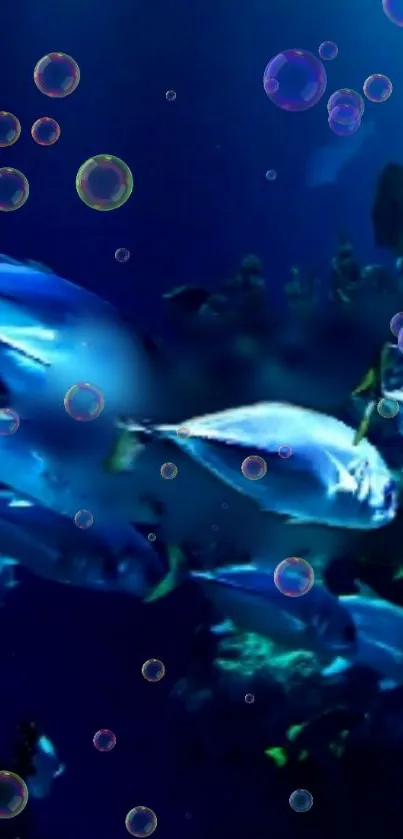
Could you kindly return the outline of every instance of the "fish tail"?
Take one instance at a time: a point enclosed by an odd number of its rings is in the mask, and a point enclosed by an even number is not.
[[[277,746],[267,748],[264,753],[278,768],[282,768],[288,763],[289,757],[286,749],[282,747]]]
[[[151,592],[145,597],[143,602],[148,603],[158,600],[166,596],[176,588],[182,581],[186,575],[186,558],[179,546],[168,546],[168,553],[169,569],[167,573]]]
[[[372,399],[367,407],[365,412],[359,425],[354,436],[353,445],[356,447],[367,434],[371,424],[375,410],[376,406],[376,401]]]
[[[131,471],[134,469],[136,461],[148,440],[153,436],[153,429],[145,425],[138,424],[131,420],[120,420],[117,424],[118,434],[114,442],[110,452],[105,459],[104,464],[106,471],[116,473]]]

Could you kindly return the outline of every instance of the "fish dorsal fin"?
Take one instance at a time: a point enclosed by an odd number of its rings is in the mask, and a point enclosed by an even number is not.
[[[50,274],[54,273],[52,269],[48,266],[38,261],[32,260],[26,260],[25,264],[29,267],[35,270],[37,270],[43,273],[47,273]]]
[[[3,254],[0,254],[0,264],[20,266],[24,265],[21,261],[8,256]]]
[[[356,586],[360,595],[367,598],[367,599],[378,600],[380,599],[380,596],[367,584],[359,580],[353,580]]]

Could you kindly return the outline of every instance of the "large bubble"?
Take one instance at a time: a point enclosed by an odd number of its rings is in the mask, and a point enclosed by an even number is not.
[[[10,819],[19,815],[24,809],[28,801],[28,788],[24,781],[18,774],[3,769],[0,773],[0,819]]]
[[[90,208],[100,211],[110,211],[121,207],[130,198],[133,188],[133,176],[131,170],[124,161],[115,156],[107,154],[101,154],[90,158],[81,165],[76,177],[76,190],[82,201]]]
[[[306,812],[310,810],[313,804],[313,797],[311,793],[307,790],[303,789],[298,789],[293,791],[289,798],[289,803],[292,809],[296,812]]]
[[[33,139],[38,145],[45,146],[50,146],[56,143],[60,137],[61,131],[60,127],[57,121],[50,117],[41,117],[33,123],[31,130],[31,135]]]
[[[363,86],[363,91],[367,99],[374,103],[379,103],[387,101],[390,97],[393,90],[393,86],[391,80],[385,75],[377,73],[378,74],[373,74],[366,79]]]
[[[162,661],[158,659],[152,658],[146,661],[142,666],[141,671],[143,676],[145,680],[153,683],[158,682],[164,677],[166,672],[165,667]]]
[[[252,455],[247,457],[242,461],[241,470],[245,478],[255,481],[263,478],[267,472],[267,463],[260,455]]]
[[[398,337],[400,331],[403,327],[403,312],[397,312],[392,318],[390,322],[390,328],[394,337]]]
[[[359,110],[360,117],[363,115],[365,107],[364,101],[361,95],[355,90],[347,88],[343,88],[334,92],[329,98],[327,105],[327,109],[329,114],[333,111],[336,106],[347,105]]]
[[[276,586],[281,593],[290,597],[299,597],[308,593],[311,589],[314,583],[314,572],[312,567],[305,559],[295,557],[289,557],[280,562],[275,569],[274,574],[274,581]]]
[[[86,422],[91,421],[99,417],[104,407],[104,398],[102,392],[93,385],[89,383],[80,382],[71,386],[67,391],[64,398],[64,405],[67,412],[72,418],[78,421]]]
[[[18,429],[20,425],[20,420],[19,416],[15,410],[11,408],[5,407],[0,409],[0,436],[9,436],[14,434]]]
[[[128,812],[125,821],[125,825],[128,832],[133,836],[142,839],[152,834],[155,830],[157,826],[157,817],[153,810],[144,806],[137,806]]]
[[[28,199],[29,195],[29,183],[26,177],[20,170],[9,167],[0,168],[0,212],[12,212],[22,207]]]
[[[349,120],[348,118],[351,108],[347,106],[340,105],[335,107],[328,116],[328,124],[333,133],[339,136],[349,136],[355,133],[359,128],[361,124],[361,119],[357,110],[353,116],[352,112]]]
[[[337,57],[338,53],[338,47],[334,42],[330,41],[324,41],[319,45],[318,51],[319,57],[323,60],[333,60]]]
[[[403,27],[403,0],[382,0],[382,6],[384,12],[391,22],[400,27]]]
[[[267,95],[275,105],[284,110],[298,112],[304,111],[316,105],[326,91],[327,79],[325,68],[319,58],[306,50],[292,49],[283,52],[274,57],[266,67],[263,79],[264,88]],[[278,90],[273,89],[273,78],[278,82]]]
[[[94,735],[93,740],[93,744],[98,751],[103,752],[108,752],[112,751],[116,744],[116,736],[111,730],[107,729],[99,729]]]
[[[0,148],[10,147],[16,143],[21,134],[21,125],[17,117],[11,113],[6,111],[0,111]]]
[[[34,69],[34,81],[40,92],[49,97],[54,98],[63,98],[69,95],[75,91],[80,81],[80,70],[78,65],[72,57],[64,53],[58,52],[53,52],[42,57],[37,63]]]

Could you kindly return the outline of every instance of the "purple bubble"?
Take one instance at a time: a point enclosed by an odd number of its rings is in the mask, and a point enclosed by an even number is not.
[[[331,130],[337,135],[343,137],[352,135],[357,131],[361,124],[361,120],[358,115],[356,119],[349,122],[340,122],[338,118],[338,112],[343,106],[335,108],[330,114],[328,118],[328,123]]]
[[[396,337],[398,337],[400,330],[403,329],[403,312],[397,312],[392,318],[390,322],[390,327],[392,334]]]
[[[332,60],[336,58],[338,54],[338,47],[334,42],[330,41],[324,41],[319,45],[318,51],[319,57],[323,60]]]
[[[328,101],[327,107],[329,115],[333,111],[336,106],[345,105],[349,105],[358,109],[360,116],[362,116],[365,108],[364,101],[361,95],[355,90],[347,88],[343,88],[334,92],[330,97]]]
[[[93,738],[93,743],[96,749],[101,752],[110,752],[115,747],[116,743],[116,737],[114,733],[110,730],[106,729],[101,729],[96,732]]]
[[[358,108],[352,105],[343,104],[339,105],[336,105],[332,110],[329,115],[333,121],[342,125],[349,125],[352,123],[360,122],[361,118]]]
[[[286,596],[293,597],[299,597],[308,593],[311,589],[314,583],[314,572],[312,566],[305,560],[296,556],[286,558],[278,564],[274,572],[274,582],[279,591]]]
[[[319,58],[306,50],[293,49],[284,51],[271,59],[264,72],[263,83],[266,94],[276,106],[286,111],[299,112],[305,111],[317,104],[325,92],[327,83],[327,77],[325,69]],[[272,79],[278,80],[278,89],[272,93]],[[266,80],[270,80],[267,87]]]
[[[373,74],[366,79],[363,86],[363,91],[368,100],[374,103],[379,103],[387,101],[390,97],[393,90],[393,86],[391,80],[385,75],[377,73],[378,74]]]
[[[400,27],[403,27],[403,0],[382,0],[382,7],[385,14],[391,22]]]
[[[398,337],[398,342],[397,340],[398,347],[401,352],[403,352],[403,328],[399,330]]]

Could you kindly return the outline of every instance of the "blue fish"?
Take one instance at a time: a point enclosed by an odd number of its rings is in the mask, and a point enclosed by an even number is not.
[[[305,184],[309,189],[336,184],[340,174],[345,167],[351,163],[360,152],[367,139],[374,132],[374,124],[370,122],[363,122],[359,129],[352,136],[343,137],[334,135],[330,141],[325,145],[317,148],[312,151],[306,163]]]
[[[47,797],[51,793],[51,789],[54,781],[64,773],[66,768],[64,764],[60,762],[54,745],[48,736],[42,734],[37,738],[34,754],[32,761],[33,772],[26,778],[29,794],[32,798],[41,799]]]
[[[356,632],[354,622],[344,605],[320,583],[316,583],[305,595],[298,597],[288,597],[278,589],[274,581],[273,568],[246,565],[242,566],[230,566],[208,571],[191,572],[191,577],[199,583],[221,613],[232,621],[237,628],[266,637],[287,650],[296,649],[305,650],[315,653],[323,662],[337,659],[349,661],[354,657],[356,650]]]

